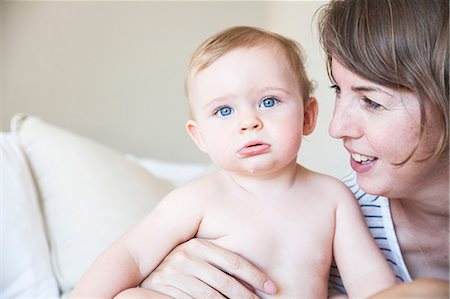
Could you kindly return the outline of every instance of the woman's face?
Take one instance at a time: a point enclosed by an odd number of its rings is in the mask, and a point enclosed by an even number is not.
[[[404,166],[395,165],[404,161],[410,154],[418,143],[420,134],[420,108],[418,98],[414,93],[404,90],[387,88],[367,80],[353,73],[333,58],[331,68],[336,91],[336,101],[333,117],[328,131],[332,137],[342,139],[344,146],[350,154],[350,164],[357,174],[357,180],[360,187],[366,192],[394,198],[408,197],[420,191],[444,171],[448,171],[448,163],[444,164],[435,159],[422,162],[416,162],[425,157],[434,150],[440,135],[437,122],[436,112],[425,104],[427,123],[425,130],[425,138],[411,159]]]

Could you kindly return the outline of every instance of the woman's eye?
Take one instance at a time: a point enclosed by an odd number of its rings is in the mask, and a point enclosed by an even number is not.
[[[214,115],[219,115],[224,117],[227,116],[231,115],[233,113],[234,109],[228,106],[223,106],[225,107],[219,107],[214,113]]]
[[[336,85],[329,86],[331,87],[329,88],[333,89],[336,95],[340,94],[340,87]]]
[[[270,108],[274,106],[280,102],[280,101],[274,98],[266,98],[262,100],[260,104],[260,107],[266,108]]]
[[[361,100],[364,102],[364,106],[368,109],[372,110],[376,110],[382,108],[383,106],[365,97]]]

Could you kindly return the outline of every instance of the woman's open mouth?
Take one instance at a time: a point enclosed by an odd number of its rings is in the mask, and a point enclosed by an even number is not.
[[[350,153],[351,158],[350,159],[350,164],[353,170],[357,172],[358,173],[362,173],[367,172],[372,169],[375,165],[378,158],[372,156],[368,156],[356,153]]]
[[[350,153],[352,159],[359,163],[363,164],[367,164],[377,159],[376,157],[367,156],[356,153]]]

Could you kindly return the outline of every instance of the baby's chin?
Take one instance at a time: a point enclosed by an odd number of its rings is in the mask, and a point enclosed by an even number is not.
[[[245,158],[241,158],[232,162],[230,161],[213,161],[219,168],[225,171],[237,174],[244,175],[255,175],[253,176],[262,175],[267,175],[271,173],[276,173],[280,166],[274,161],[270,159],[267,159],[268,157],[264,155],[258,155]]]
[[[241,172],[248,174],[254,175],[261,174],[270,174],[270,173],[275,171],[276,167],[275,163],[266,159],[262,155],[260,156],[255,156],[249,157],[243,160],[241,164]]]

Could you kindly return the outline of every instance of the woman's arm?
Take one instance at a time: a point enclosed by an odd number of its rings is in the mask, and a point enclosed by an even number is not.
[[[154,271],[142,282],[141,286],[147,288],[167,294],[175,298],[186,297],[186,294],[194,298],[224,298],[224,296],[230,298],[258,298],[254,293],[254,288],[268,294],[274,294],[276,291],[276,287],[266,274],[241,256],[217,246],[203,239],[195,238],[181,244],[171,251]]]
[[[382,291],[369,298],[371,299],[398,298],[424,298],[445,299],[449,299],[449,282],[447,281],[436,279],[418,279],[411,282],[399,284],[395,286]]]

